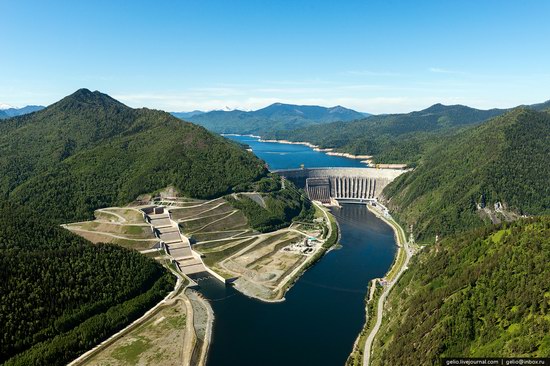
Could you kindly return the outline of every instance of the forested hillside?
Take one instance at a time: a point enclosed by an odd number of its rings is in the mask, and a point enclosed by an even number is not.
[[[418,161],[426,147],[441,136],[451,135],[459,131],[461,127],[478,124],[487,119],[501,114],[506,111],[497,109],[487,110],[480,110],[460,105],[447,106],[436,104],[424,110],[405,114],[396,114],[373,116],[361,120],[345,123],[337,122],[322,126],[316,126],[290,131],[279,131],[267,134],[266,138],[284,139],[294,141],[306,141],[324,148],[334,148],[339,151],[360,155],[374,155],[376,162],[385,163],[414,163]]]
[[[0,364],[6,361],[6,365],[62,365],[89,349],[111,334],[125,326],[163,298],[174,287],[175,279],[161,265],[137,252],[106,244],[95,245],[51,223],[28,210],[5,203],[0,203],[0,334]]]
[[[428,150],[415,171],[401,175],[382,192],[388,201],[388,205],[398,219],[407,226],[413,224],[416,237],[422,241],[432,241],[436,233],[445,235],[461,230],[482,225],[485,209],[495,210],[494,203],[501,202],[504,210],[513,211],[520,215],[550,214],[550,114],[543,112],[537,112],[523,108],[518,108],[514,110],[476,127],[466,130],[459,134],[441,140]]]
[[[330,107],[293,105],[280,103],[276,103],[255,111],[242,111],[238,110],[228,111],[213,111],[205,113],[188,116],[185,119],[203,126],[208,129],[215,132],[220,133],[257,134],[261,135],[278,130],[291,130],[329,123],[336,121],[349,121],[364,118],[364,114],[340,106]]]
[[[229,193],[235,186],[255,180],[267,173],[263,163],[253,155],[237,145],[198,126],[184,122],[164,112],[145,109],[132,109],[104,94],[83,89],[39,112],[6,120],[0,127],[0,195],[14,202],[32,207],[37,213],[44,213],[57,222],[63,222],[90,219],[95,208],[129,203],[140,194],[161,189],[170,185],[176,187],[184,195],[201,198],[207,198]]]
[[[247,191],[254,191],[256,196],[261,196],[264,206],[252,199],[246,194],[234,195],[226,196],[225,199],[236,208],[242,211],[247,218],[250,226],[256,230],[263,232],[268,232],[280,229],[289,226],[293,220],[306,221],[311,221],[314,217],[315,210],[311,202],[305,198],[305,194],[297,189],[293,183],[287,180],[284,189],[282,189],[279,177],[271,173],[270,175],[246,188]]]
[[[550,261],[550,216],[538,218],[526,219],[493,227],[485,227],[453,237],[446,238],[436,245],[414,257],[409,267],[388,298],[386,307],[392,311],[384,319],[373,348],[372,365],[440,365],[440,357],[520,357],[524,356],[545,357],[550,356],[550,277],[547,272]]]

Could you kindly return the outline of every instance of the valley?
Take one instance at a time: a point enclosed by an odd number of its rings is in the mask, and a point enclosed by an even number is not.
[[[550,129],[549,70],[550,0],[380,1],[73,1],[1,0],[0,4],[2,44],[0,96],[0,366],[333,366],[550,365]]]

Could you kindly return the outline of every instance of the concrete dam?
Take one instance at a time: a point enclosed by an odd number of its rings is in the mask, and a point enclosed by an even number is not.
[[[334,200],[341,202],[364,202],[377,199],[385,187],[396,178],[407,170],[395,169],[353,168],[307,168],[305,169],[275,170],[274,172],[304,187],[310,199],[318,201],[327,204],[334,203]]]

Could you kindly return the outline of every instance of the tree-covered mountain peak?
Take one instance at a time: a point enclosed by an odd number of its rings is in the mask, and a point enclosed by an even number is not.
[[[473,111],[480,111],[478,109],[459,104],[451,105],[446,105],[439,103],[437,103],[425,109],[416,113],[425,114],[434,114],[459,113],[467,113]]]
[[[131,108],[118,101],[106,94],[96,91],[91,91],[85,88],[77,90],[72,94],[60,100],[59,102],[55,103],[47,108],[56,108],[65,110],[72,109],[77,111],[84,106],[94,107],[93,106],[105,108],[112,108],[131,109]]]
[[[4,174],[0,178],[0,194],[16,202],[33,206],[37,212],[46,213],[59,222],[88,218],[96,208],[128,203],[141,194],[172,186],[185,195],[204,198],[219,196],[231,192],[236,185],[249,183],[265,174],[264,163],[239,146],[196,125],[185,123],[165,112],[146,109],[133,109],[102,93],[81,89],[39,112],[10,119],[0,124],[0,169]]]
[[[278,102],[257,110],[245,112],[236,110],[232,111],[213,111],[196,115],[183,115],[179,113],[173,114],[179,117],[201,125],[213,131],[221,133],[245,133],[264,134],[268,131],[285,130],[291,130],[305,127],[305,128],[337,121],[351,121],[363,118],[366,116],[359,112],[339,106],[333,107],[326,107],[315,105],[303,105],[287,104]]]
[[[453,136],[444,137],[429,148],[416,169],[399,177],[385,189],[384,194],[389,200],[390,209],[394,210],[401,222],[414,226],[417,237],[431,241],[436,234],[448,235],[460,229],[479,226],[484,222],[507,220],[506,210],[521,215],[537,215],[550,213],[550,190],[548,184],[550,173],[550,146],[548,139],[550,135],[550,114],[519,107],[475,127],[467,129]]]

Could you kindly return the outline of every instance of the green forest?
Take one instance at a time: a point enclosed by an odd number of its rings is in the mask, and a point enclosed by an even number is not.
[[[6,120],[0,126],[0,191],[0,196],[18,204],[27,206],[59,223],[90,219],[95,208],[127,204],[141,194],[157,191],[170,185],[175,187],[184,195],[199,198],[210,198],[232,192],[235,186],[259,179],[267,173],[263,162],[237,145],[198,126],[184,122],[164,112],[145,109],[132,109],[104,94],[82,89],[39,112]]]
[[[550,259],[550,216],[522,220],[478,229],[446,238],[413,258],[408,270],[392,291],[386,305],[391,311],[391,316],[385,316],[373,349],[372,365],[440,365],[440,357],[548,357],[550,353],[550,278],[548,274]]]
[[[453,135],[464,127],[478,124],[489,118],[502,114],[506,110],[480,110],[460,105],[448,106],[437,104],[424,110],[405,114],[395,114],[372,116],[361,120],[349,122],[337,122],[321,126],[316,126],[290,131],[279,131],[266,134],[266,138],[283,139],[294,141],[306,141],[324,148],[333,148],[338,151],[359,155],[373,155],[376,163],[404,163],[413,164],[419,161],[425,149],[441,136]]]
[[[225,198],[232,206],[242,211],[247,218],[250,226],[254,229],[263,232],[267,232],[274,231],[289,226],[292,221],[310,221],[314,219],[315,210],[312,204],[306,196],[304,192],[296,188],[294,184],[287,179],[284,190],[281,186],[280,179],[277,175],[271,174],[258,182],[252,184],[248,189],[257,192],[262,198],[265,203],[265,208],[246,195],[228,195]]]
[[[114,245],[104,244],[95,245],[49,222],[26,209],[5,202],[0,204],[0,329],[1,338],[0,362],[9,365],[60,365],[65,364],[136,319],[174,288],[175,278],[156,262],[138,253]]]
[[[373,155],[376,163],[404,163],[414,167],[419,162],[429,149],[438,144],[439,140],[455,135],[463,131],[509,111],[504,109],[480,110],[461,105],[452,105],[448,106],[437,104],[423,110],[402,114],[393,114],[370,116],[364,119],[348,122],[336,122],[320,126],[312,126],[291,131],[283,130],[265,133],[265,138],[282,139],[293,141],[306,141],[324,148],[333,148],[337,151],[360,155]],[[524,107],[536,111],[542,111],[550,108],[550,101]]]
[[[414,225],[413,230],[417,240],[432,242],[436,234],[444,235],[478,226],[483,224],[478,207],[482,206],[492,208],[496,202],[502,202],[509,210],[522,214],[531,215],[550,214],[550,186],[547,181],[550,174],[550,114],[543,112],[538,112],[522,108],[517,109],[453,136],[442,139],[429,150],[414,171],[401,175],[384,190],[388,206],[396,218],[407,227]]]

